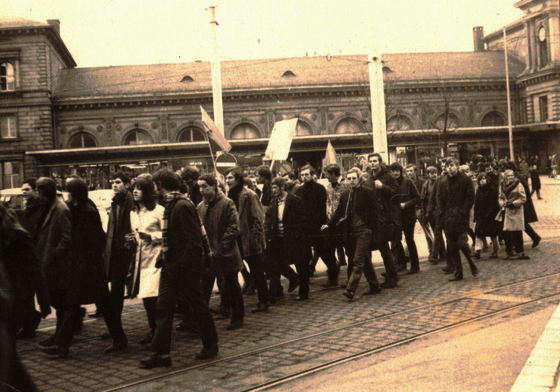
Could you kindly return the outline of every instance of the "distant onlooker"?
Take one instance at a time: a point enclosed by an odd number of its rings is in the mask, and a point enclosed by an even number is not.
[[[529,172],[531,180],[532,191],[530,196],[532,197],[532,196],[536,191],[537,195],[537,199],[539,200],[543,200],[540,194],[541,184],[541,183],[538,171],[536,165],[533,165]]]

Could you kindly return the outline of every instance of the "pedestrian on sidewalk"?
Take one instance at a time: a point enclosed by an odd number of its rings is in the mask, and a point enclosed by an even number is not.
[[[527,198],[524,188],[519,179],[515,177],[515,172],[508,168],[504,173],[504,180],[502,184],[499,200],[500,206],[504,212],[503,223],[503,228],[506,246],[506,251],[507,255],[505,259],[527,260],[531,258],[524,253],[523,236],[523,232],[525,225],[523,208]]]
[[[532,189],[531,194],[531,198],[536,191],[537,194],[537,198],[538,200],[542,200],[542,198],[540,194],[541,186],[541,182],[538,170],[536,165],[533,165],[533,166],[529,172],[531,180],[531,185]]]

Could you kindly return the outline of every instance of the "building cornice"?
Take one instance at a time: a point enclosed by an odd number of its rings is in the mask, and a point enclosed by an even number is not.
[[[518,86],[522,87],[526,87],[547,82],[552,80],[556,80],[560,79],[560,66],[556,66],[552,67],[543,69],[536,72],[524,74],[519,77],[516,82]]]

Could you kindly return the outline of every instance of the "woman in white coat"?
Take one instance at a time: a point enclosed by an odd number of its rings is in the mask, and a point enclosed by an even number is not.
[[[524,215],[523,206],[528,199],[523,186],[515,176],[515,173],[511,170],[504,171],[504,180],[501,187],[499,199],[500,206],[504,212],[503,229],[507,255],[504,259],[513,259],[526,260],[531,258],[524,254],[523,237],[523,231],[525,227],[524,222]],[[515,254],[513,250],[515,246]]]
[[[150,330],[145,337],[140,340],[143,345],[151,342],[156,325],[157,300],[160,277],[160,269],[155,266],[162,249],[162,235],[164,207],[158,205],[156,200],[154,182],[148,177],[140,177],[135,180],[133,187],[133,192],[135,207],[131,212],[131,226],[133,233],[127,235],[127,240],[137,244],[132,281],[132,286],[130,291],[132,299],[137,296],[142,298],[147,315]]]

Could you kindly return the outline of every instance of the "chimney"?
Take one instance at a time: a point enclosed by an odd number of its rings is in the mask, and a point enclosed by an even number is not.
[[[61,23],[59,19],[48,19],[47,22],[50,26],[52,26],[59,36],[60,36],[60,25]]]
[[[480,52],[485,50],[484,43],[482,39],[484,36],[484,27],[482,26],[477,26],[473,28],[473,35],[474,51],[476,52]]]

